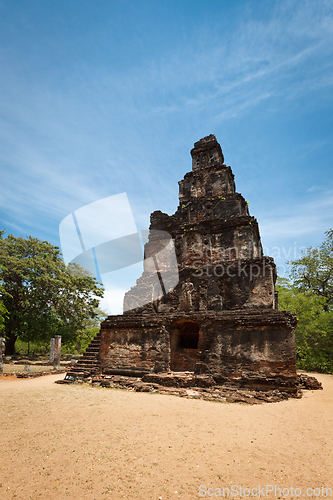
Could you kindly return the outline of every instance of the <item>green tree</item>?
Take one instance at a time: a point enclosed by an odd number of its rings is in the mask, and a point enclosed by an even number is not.
[[[95,312],[94,316],[85,319],[82,326],[76,333],[75,337],[68,338],[66,344],[67,342],[68,347],[74,349],[78,352],[84,351],[88,346],[90,342],[95,336],[98,332],[100,327],[100,323],[108,316],[104,311],[97,307],[94,312]],[[91,273],[76,263],[70,263],[67,267],[68,272],[72,275],[78,277],[91,276]]]
[[[93,277],[87,275],[86,271],[78,272],[77,266],[69,267],[69,273],[62,259],[59,249],[48,242],[29,237],[25,239],[8,235],[5,239],[4,231],[0,231],[0,279],[4,292],[0,292],[2,303],[8,312],[8,316],[5,320],[6,354],[14,354],[15,340],[19,337],[26,341],[51,338],[55,334],[63,335],[65,342],[75,337],[78,331],[83,329],[86,321],[97,315],[98,298],[103,296],[104,290]]]
[[[325,298],[314,295],[309,291],[302,292],[298,288],[294,287],[290,280],[278,278],[276,288],[279,294],[279,309],[289,311],[297,315],[298,323],[295,332],[297,356],[297,366],[302,369],[333,373],[333,312],[329,311],[325,311]]]
[[[8,312],[3,302],[3,299],[0,299],[0,335],[2,335],[5,329],[5,320],[8,316]],[[0,295],[1,297],[4,296],[5,291],[3,287],[3,286],[0,285]]]
[[[91,341],[99,331],[101,322],[107,317],[107,314],[99,308],[96,308],[96,317],[86,319],[82,328],[76,332],[76,336],[71,338],[67,343],[67,347],[69,347],[73,352],[74,350],[78,353],[85,351]]]
[[[290,311],[296,314],[298,319],[298,324],[295,332],[298,362],[298,367],[306,369],[333,373],[333,229],[325,232],[326,238],[319,247],[309,247],[304,251],[299,259],[289,262],[291,268],[289,280],[278,278],[277,287],[279,294],[279,308]]]
[[[313,295],[324,298],[324,311],[332,310],[333,304],[333,230],[331,229],[325,233],[326,237],[322,244],[318,247],[310,247],[305,250],[299,259],[287,263],[291,266],[290,274],[293,284],[299,291],[308,291]]]
[[[0,277],[0,335],[3,335],[5,330],[5,321],[7,317],[8,319],[8,311],[4,303],[4,299],[7,294],[8,299],[10,297],[6,292],[1,279],[1,274]],[[0,238],[3,233],[4,232],[0,231]],[[0,266],[0,270],[3,270],[3,266]]]

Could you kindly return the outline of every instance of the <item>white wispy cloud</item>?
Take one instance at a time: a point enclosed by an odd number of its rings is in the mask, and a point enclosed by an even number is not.
[[[275,213],[264,213],[260,214],[260,227],[261,233],[268,246],[277,245],[279,241],[290,239],[307,240],[304,237],[314,234],[322,234],[329,229],[333,227],[333,190],[322,189],[320,195],[311,200],[298,203],[297,201],[285,203],[275,209]]]
[[[325,189],[325,187],[323,186],[314,185],[312,186],[306,190],[308,191],[306,192],[312,193],[310,192],[315,192],[320,191]]]
[[[125,191],[135,200],[139,219],[145,221],[162,188],[165,197],[172,196],[175,189],[162,157],[169,152],[168,139],[184,132],[185,126],[190,127],[194,112],[214,126],[230,118],[241,116],[261,103],[275,97],[292,99],[333,84],[333,15],[331,1],[277,1],[267,18],[259,20],[248,5],[241,22],[233,31],[226,29],[224,20],[215,19],[214,26],[202,25],[174,54],[163,48],[160,59],[147,59],[131,66],[115,69],[107,65],[95,67],[93,61],[77,64],[61,81],[56,72],[36,79],[29,73],[24,80],[16,67],[11,68],[13,54],[7,51],[0,54],[3,71],[0,84],[2,111],[0,117],[0,161],[2,173],[0,204],[7,220],[12,215],[13,223],[31,224],[42,229],[46,216],[54,224],[75,209],[109,195]],[[274,233],[279,235],[314,230],[321,216],[316,201],[311,212],[307,210],[309,225],[305,226],[303,210],[281,213],[264,224],[269,236],[274,221]]]

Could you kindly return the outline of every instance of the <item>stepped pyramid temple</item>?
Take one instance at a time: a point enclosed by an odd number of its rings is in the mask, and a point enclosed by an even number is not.
[[[69,375],[75,376],[95,373],[139,377],[144,381],[153,380],[171,372],[192,372],[193,378],[205,375],[218,385],[253,388],[260,390],[273,389],[295,392],[296,380],[295,330],[296,318],[292,313],[277,310],[277,295],[275,291],[276,267],[272,258],[263,255],[257,220],[249,214],[248,203],[235,189],[234,176],[230,167],[225,165],[222,150],[213,134],[195,143],[191,152],[193,169],[179,183],[179,205],[175,214],[170,216],[159,211],[153,212],[145,250],[144,271],[134,287],[124,295],[124,315],[110,316],[102,323],[100,332]]]

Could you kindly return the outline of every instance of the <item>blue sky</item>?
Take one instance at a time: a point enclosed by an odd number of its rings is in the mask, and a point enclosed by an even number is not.
[[[333,129],[333,7],[331,0],[301,1],[156,0],[152,1],[127,0],[65,0],[0,0],[0,164],[1,180],[0,203],[0,226],[16,236],[33,236],[59,245],[59,224],[68,214],[94,201],[123,192],[127,193],[138,229],[148,228],[150,213],[156,209],[173,214],[178,204],[178,182],[191,167],[190,150],[198,139],[213,133],[222,146],[226,164],[233,168],[237,189],[250,203],[250,213],[258,219],[264,246],[283,271],[284,260],[298,255],[301,248],[321,244],[325,231],[333,227],[332,133]]]

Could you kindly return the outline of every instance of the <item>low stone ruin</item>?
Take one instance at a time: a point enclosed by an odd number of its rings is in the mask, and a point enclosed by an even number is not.
[[[3,374],[3,360],[5,353],[5,346],[6,342],[5,338],[1,337],[0,338],[0,374]]]

